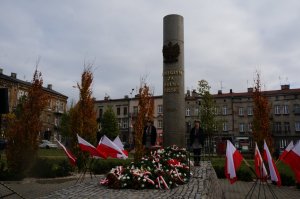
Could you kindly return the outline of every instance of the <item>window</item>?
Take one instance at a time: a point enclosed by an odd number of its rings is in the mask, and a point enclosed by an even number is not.
[[[223,107],[222,111],[223,109],[222,113],[223,115],[227,115],[227,106],[223,106]]]
[[[103,109],[101,107],[99,110],[99,118],[101,119],[103,116]]]
[[[284,132],[287,133],[285,134],[290,133],[290,123],[288,122],[284,122]]]
[[[158,114],[162,114],[163,112],[163,105],[158,105]]]
[[[186,108],[186,116],[190,116],[190,108]]]
[[[117,107],[117,115],[120,115],[120,107]]]
[[[283,114],[287,115],[288,113],[289,115],[288,105],[283,105]]]
[[[163,128],[163,120],[158,120],[158,128]]]
[[[122,125],[122,120],[120,119],[118,119],[118,128],[121,129]]]
[[[138,113],[138,106],[134,106],[133,109],[133,114],[136,116]]]
[[[194,115],[197,116],[199,115],[199,108],[195,108],[194,111]]]
[[[250,106],[248,108],[248,116],[252,116],[253,114],[253,108],[254,107]]]
[[[228,122],[223,122],[223,131],[228,131]]]
[[[299,113],[300,115],[300,105],[298,104],[294,104],[294,114],[298,115]]]
[[[239,116],[244,116],[244,108],[243,107],[239,107]]]
[[[300,132],[300,122],[295,122],[295,130],[296,132]]]
[[[280,114],[280,106],[279,105],[275,105],[275,114],[278,115]]]
[[[123,115],[127,115],[128,113],[128,112],[127,109],[128,111],[127,107],[123,107]]]
[[[275,122],[274,125],[275,125],[274,128],[275,133],[281,133],[281,122]]]
[[[248,132],[252,132],[252,123],[250,123],[252,122],[248,123]]]
[[[128,119],[123,119],[122,124],[123,129],[124,128],[128,128]]]
[[[241,133],[245,132],[245,124],[244,123],[240,123],[239,126],[239,132]]]

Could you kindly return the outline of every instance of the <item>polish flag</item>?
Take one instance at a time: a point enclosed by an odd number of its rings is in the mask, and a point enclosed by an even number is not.
[[[285,157],[288,153],[294,146],[293,142],[292,140],[286,148],[285,148],[284,152],[280,155],[279,160],[284,160]]]
[[[299,184],[300,182],[300,141],[298,141],[296,145],[290,150],[283,160],[285,163],[289,165],[294,172],[295,174],[296,180]]]
[[[281,178],[279,174],[278,170],[275,164],[274,160],[273,160],[267,145],[264,139],[264,157],[265,161],[269,162],[268,163],[270,176],[272,181],[275,181],[277,184],[277,186],[281,186]]]
[[[225,175],[232,185],[236,180],[237,182],[237,178],[236,171],[241,165],[243,158],[239,151],[237,150],[236,149],[228,139],[227,142],[226,154],[225,167]]]
[[[82,138],[77,134],[78,141],[80,149],[83,151],[89,152],[91,156],[105,158],[105,159],[107,158],[107,154],[104,152],[99,150],[91,144]]]
[[[57,142],[63,149],[69,159],[70,163],[74,166],[76,166],[76,164],[77,158],[67,149],[66,148],[64,145],[55,138],[55,139]]]
[[[104,135],[100,140],[98,145],[97,148],[98,151],[103,151],[109,156],[115,158],[122,158],[126,159],[127,157],[121,149],[106,136]]]
[[[255,157],[254,161],[255,165],[255,171],[257,176],[260,180],[265,181],[267,180],[267,175],[268,177],[267,171],[262,158],[258,148],[257,143],[255,143],[256,147],[255,145]]]
[[[124,146],[119,137],[118,135],[114,140],[113,143],[117,145],[128,158],[128,150],[127,152],[124,148]]]

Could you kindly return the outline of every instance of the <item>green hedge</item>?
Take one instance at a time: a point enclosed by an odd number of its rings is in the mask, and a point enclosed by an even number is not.
[[[126,166],[130,164],[133,160],[131,159],[121,160],[123,159],[95,159],[97,160],[93,160],[90,170],[95,174],[104,174],[108,173],[111,169],[117,166]]]
[[[72,167],[67,159],[57,158],[38,158],[29,173],[30,178],[31,177],[48,178],[60,177],[69,176],[72,171],[74,171],[74,168]]]

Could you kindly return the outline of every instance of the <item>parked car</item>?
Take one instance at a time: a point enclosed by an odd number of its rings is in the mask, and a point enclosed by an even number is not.
[[[48,149],[53,148],[58,148],[58,145],[47,140],[42,140],[39,145],[40,148],[44,148]]]

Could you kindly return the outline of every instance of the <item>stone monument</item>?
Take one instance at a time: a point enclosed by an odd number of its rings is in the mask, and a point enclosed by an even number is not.
[[[174,144],[181,147],[186,147],[185,130],[185,110],[184,77],[184,40],[183,21],[183,17],[175,14],[164,16],[163,25],[163,94],[163,143],[164,147],[169,146]]]

